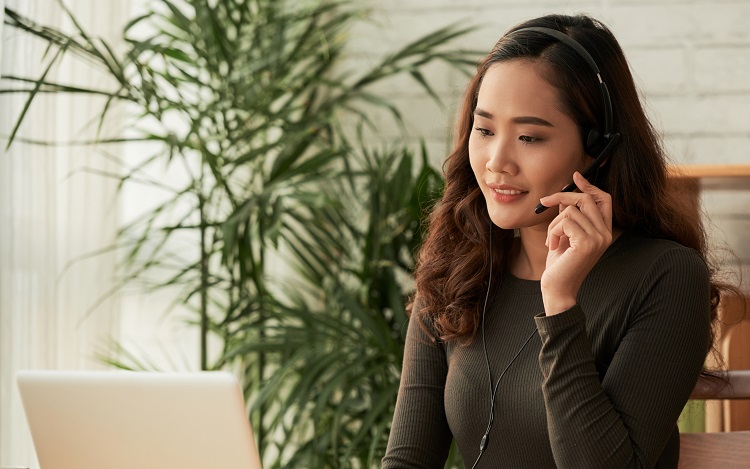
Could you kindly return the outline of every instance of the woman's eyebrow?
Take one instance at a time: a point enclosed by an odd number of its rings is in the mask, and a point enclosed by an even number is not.
[[[548,121],[544,119],[538,117],[532,116],[519,116],[511,119],[512,122],[518,124],[527,124],[538,125],[548,127],[554,127],[554,125]],[[487,111],[480,108],[475,108],[473,114],[490,120],[494,119],[494,115]]]
[[[492,120],[495,116],[489,112],[477,107],[472,114],[482,117]]]
[[[532,116],[518,116],[520,117],[515,117],[511,120],[515,123],[522,124],[528,124],[544,126],[549,127],[554,127],[554,125],[548,121],[538,117]]]

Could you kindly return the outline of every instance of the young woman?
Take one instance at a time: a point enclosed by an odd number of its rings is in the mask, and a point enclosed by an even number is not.
[[[564,468],[677,467],[680,434],[675,423],[695,384],[712,343],[712,325],[722,288],[706,261],[705,234],[699,219],[666,191],[665,157],[657,136],[644,113],[623,52],[609,29],[587,16],[545,16],[510,29],[483,60],[468,87],[459,116],[456,146],[445,163],[445,194],[433,212],[416,271],[417,291],[411,310],[401,382],[384,468],[442,467],[454,438],[467,467]],[[578,191],[560,191],[573,180]],[[588,182],[581,174],[587,167]]]

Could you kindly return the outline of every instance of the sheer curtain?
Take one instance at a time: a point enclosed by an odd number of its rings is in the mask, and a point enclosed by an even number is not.
[[[103,154],[117,149],[63,146],[39,146],[17,142],[5,152],[7,138],[26,98],[25,93],[0,94],[0,296],[0,466],[38,467],[15,383],[15,372],[21,369],[90,369],[103,367],[96,357],[118,333],[118,300],[105,294],[113,287],[115,259],[113,254],[86,255],[114,243],[118,224],[116,181],[91,172],[113,170],[115,164]],[[18,136],[28,139],[67,141],[89,137],[95,132],[95,125],[85,126],[101,107],[102,101],[78,96],[74,99],[44,96],[32,105]],[[44,48],[41,42],[1,24],[2,36],[0,43],[0,75],[40,76],[50,57],[43,59]],[[124,21],[130,16],[131,2],[102,2],[98,0],[64,0],[91,34],[111,40],[119,36]],[[51,0],[0,0],[0,6],[7,6],[44,24],[54,24],[73,31],[58,2]],[[108,86],[94,81],[98,75],[79,63],[67,66],[64,61],[53,79],[66,83]],[[3,88],[23,86],[3,80]]]

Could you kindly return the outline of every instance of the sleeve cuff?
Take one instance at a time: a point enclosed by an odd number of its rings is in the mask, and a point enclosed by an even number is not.
[[[555,315],[548,316],[543,313],[538,314],[534,318],[538,330],[542,337],[560,334],[572,328],[583,327],[585,330],[585,316],[580,306],[577,304],[567,310]]]

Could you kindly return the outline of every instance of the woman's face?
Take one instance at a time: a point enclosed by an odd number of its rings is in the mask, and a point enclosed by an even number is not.
[[[561,111],[557,90],[539,75],[540,65],[525,58],[492,64],[486,73],[480,87],[469,142],[470,161],[474,174],[486,200],[490,217],[494,224],[505,229],[536,227],[546,230],[548,225],[558,212],[557,208],[538,214],[533,213],[541,197],[560,191],[572,179],[573,172],[584,168],[590,158],[585,156],[578,127],[571,117]]]

